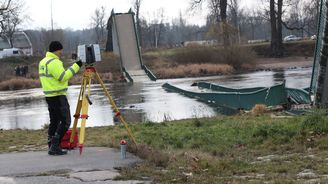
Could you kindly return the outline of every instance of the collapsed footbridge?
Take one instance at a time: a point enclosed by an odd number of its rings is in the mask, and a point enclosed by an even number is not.
[[[113,50],[114,54],[120,56],[120,63],[122,72],[126,80],[130,82],[137,82],[150,80],[155,81],[157,80],[156,76],[144,65],[142,60],[138,36],[135,24],[134,14],[131,10],[127,13],[114,13],[114,10],[112,10],[110,21],[112,28],[112,38]]]

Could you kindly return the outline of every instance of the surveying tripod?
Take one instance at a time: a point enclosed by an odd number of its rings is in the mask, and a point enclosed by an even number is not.
[[[90,66],[86,66],[83,75],[83,79],[81,85],[79,96],[74,117],[74,122],[71,135],[70,138],[70,144],[73,143],[74,138],[77,127],[78,120],[81,119],[81,124],[79,138],[79,144],[80,154],[82,154],[83,147],[85,136],[85,129],[86,121],[88,118],[88,109],[89,105],[93,105],[89,97],[91,93],[90,90],[91,82],[94,75],[95,75],[97,80],[100,84],[115,112],[115,117],[119,119],[120,121],[124,126],[127,131],[128,135],[135,145],[137,145],[134,137],[126,122],[125,121],[122,116],[110,94],[105,87],[105,86],[99,75],[94,67],[92,65]]]

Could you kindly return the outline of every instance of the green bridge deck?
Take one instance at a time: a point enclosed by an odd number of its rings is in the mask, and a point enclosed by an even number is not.
[[[254,92],[266,88],[264,87],[244,88],[237,89],[235,88],[230,88],[223,86],[210,83],[206,82],[198,82],[191,85],[193,86],[197,86],[200,88],[210,89],[210,90],[222,92],[237,92],[241,93]],[[311,104],[311,100],[309,90],[305,89],[287,88],[285,88],[286,92],[287,92],[287,96],[291,103],[296,104]]]
[[[287,92],[285,87],[285,83],[283,83],[273,86],[265,88],[253,88],[253,91],[249,89],[243,89],[234,90],[231,88],[226,88],[225,87],[226,91],[204,92],[195,92],[184,90],[169,84],[165,83],[162,87],[166,90],[170,92],[176,92],[184,95],[190,97],[195,98],[201,101],[212,104],[218,106],[236,110],[242,109],[246,110],[250,110],[252,108],[257,104],[263,104],[268,106],[272,106],[283,105],[288,103]]]

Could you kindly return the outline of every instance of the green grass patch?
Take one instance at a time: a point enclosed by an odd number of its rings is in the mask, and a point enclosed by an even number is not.
[[[312,170],[320,181],[325,181],[324,175],[328,174],[327,169],[327,146],[328,140],[326,127],[328,119],[324,113],[316,112],[305,116],[282,119],[274,119],[267,115],[257,116],[243,115],[228,117],[221,117],[184,120],[161,123],[148,123],[131,124],[130,127],[135,136],[138,143],[138,149],[129,144],[128,150],[146,161],[132,168],[126,168],[122,170],[121,175],[118,179],[135,179],[140,180],[144,177],[150,177],[153,182],[159,183],[247,183],[269,181],[273,183],[290,183],[306,181],[310,178],[302,178],[298,174],[305,170]],[[26,145],[34,145],[41,148],[46,145],[46,130],[33,131],[23,130],[0,131],[0,152],[18,151]],[[123,126],[111,126],[107,127],[86,128],[86,146],[95,146],[118,147],[120,139],[129,139]],[[16,146],[15,150],[11,146]]]

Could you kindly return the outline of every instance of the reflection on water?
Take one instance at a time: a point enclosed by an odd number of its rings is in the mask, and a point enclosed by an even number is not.
[[[277,71],[273,74],[273,78],[274,82],[280,82],[285,80],[285,72],[283,70],[279,70]]]
[[[198,91],[199,89],[189,86],[194,82],[205,81],[232,87],[245,87],[270,86],[285,80],[288,87],[296,87],[301,88],[310,86],[311,68],[303,69],[284,71],[267,71],[236,75],[198,78],[188,78],[180,79],[160,80],[156,82],[150,82],[129,84],[125,83],[107,84],[106,86],[112,96],[127,122],[143,122],[147,121],[156,122],[161,122],[165,120],[174,120],[198,117],[210,117],[219,114],[214,108],[208,105],[175,93],[168,93],[160,87],[163,83],[168,82],[184,89]],[[42,96],[41,88],[28,90],[11,92],[0,92],[0,100],[11,99],[10,103],[0,106],[0,129],[14,129],[18,128],[25,129],[40,129],[45,123],[49,122],[47,106]],[[102,89],[98,84],[91,87],[91,98],[93,105],[89,107],[89,118],[87,121],[87,126],[100,126],[113,124],[113,111]],[[68,96],[71,107],[71,114],[74,114],[80,87],[78,86],[70,86]],[[24,96],[34,96],[28,102],[20,100]]]

